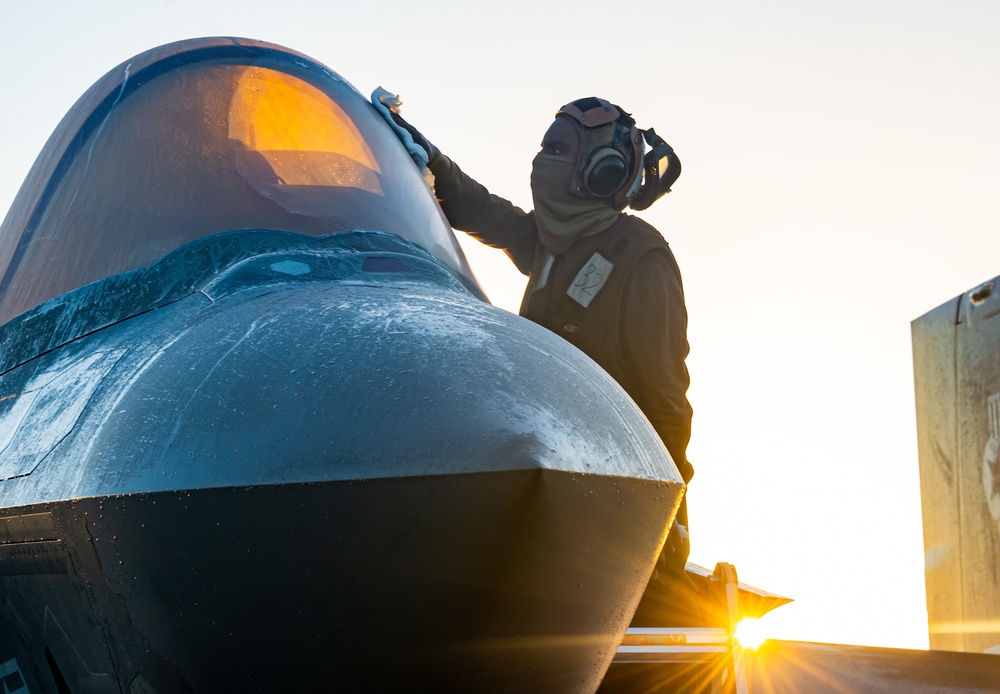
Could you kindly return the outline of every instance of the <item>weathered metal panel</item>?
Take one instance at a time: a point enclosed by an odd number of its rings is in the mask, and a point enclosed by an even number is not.
[[[955,467],[958,459],[955,366],[957,298],[912,323],[919,461],[924,533],[926,597],[930,630],[930,646],[935,649],[964,650],[963,634],[937,632],[933,625],[942,621],[958,621],[962,619],[960,543],[959,531],[960,499]]]
[[[1000,646],[1000,468],[997,461],[1000,439],[1000,295],[996,279],[946,303],[912,323],[920,469],[926,567],[926,588],[931,648],[980,652]]]

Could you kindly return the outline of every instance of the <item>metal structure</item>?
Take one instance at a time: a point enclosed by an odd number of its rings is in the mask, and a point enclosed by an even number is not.
[[[758,618],[789,600],[738,582],[734,566],[720,562],[713,573],[689,563],[688,574],[696,583],[704,625],[696,627],[678,625],[659,628],[629,628],[600,689],[601,694],[830,694],[938,694],[954,692],[987,694],[1000,692],[1000,655],[928,651],[771,640],[753,648],[743,646],[735,635],[740,620],[747,617]]]
[[[675,692],[695,694],[750,694],[744,650],[736,637],[736,627],[743,618],[756,619],[791,600],[739,582],[735,566],[727,563],[718,563],[713,571],[688,563],[686,582],[691,586],[702,617],[699,625],[678,625],[666,627],[629,627],[599,691],[603,694],[625,694],[633,692]]]
[[[925,576],[931,648],[973,652],[1000,651],[1000,443],[1000,277],[983,284],[951,300],[912,322],[918,439],[926,564]]]
[[[575,692],[596,689],[636,607],[683,491],[682,481],[650,424],[617,384],[581,352],[548,331],[487,304],[435,200],[404,149],[368,101],[334,72],[303,55],[270,44],[236,39],[199,39],[153,49],[113,69],[75,104],[38,158],[0,231],[0,681],[7,692],[352,691],[430,690]],[[386,659],[391,641],[407,643]]]

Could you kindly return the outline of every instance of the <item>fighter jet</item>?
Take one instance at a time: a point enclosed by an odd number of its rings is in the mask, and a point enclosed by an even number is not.
[[[290,49],[245,39],[207,38],[156,47],[112,69],[78,100],[47,142],[0,229],[0,679],[6,692],[351,691],[425,690],[578,692],[596,689],[627,627],[683,493],[682,479],[649,423],[618,385],[580,351],[536,325],[489,305],[420,171],[369,100],[328,67]]]

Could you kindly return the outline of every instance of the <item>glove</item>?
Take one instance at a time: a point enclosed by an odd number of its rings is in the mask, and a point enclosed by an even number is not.
[[[677,521],[675,521],[669,533],[657,562],[657,568],[673,578],[678,578],[683,575],[690,551],[690,537],[686,526]]]
[[[440,150],[435,146],[414,127],[402,118],[399,113],[402,103],[398,96],[389,92],[381,87],[377,87],[372,94],[371,100],[373,104],[390,126],[411,155],[417,165],[422,169],[427,168],[429,164],[441,156]]]
[[[406,121],[397,113],[390,111],[391,115],[396,125],[404,129],[411,137],[415,145],[423,149],[426,154],[428,164],[432,163],[441,156],[441,151],[414,127]]]
[[[687,499],[685,495],[679,506],[673,523],[657,561],[656,569],[665,573],[672,578],[677,579],[683,575],[690,551],[690,538],[687,526],[688,522]]]

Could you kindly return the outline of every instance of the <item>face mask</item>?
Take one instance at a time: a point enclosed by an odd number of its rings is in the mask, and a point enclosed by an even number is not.
[[[557,255],[566,251],[576,240],[602,232],[611,227],[621,214],[608,200],[580,198],[570,195],[570,185],[575,165],[575,160],[553,155],[538,154],[533,161],[531,183],[532,194],[539,236],[542,244],[553,253]]]

